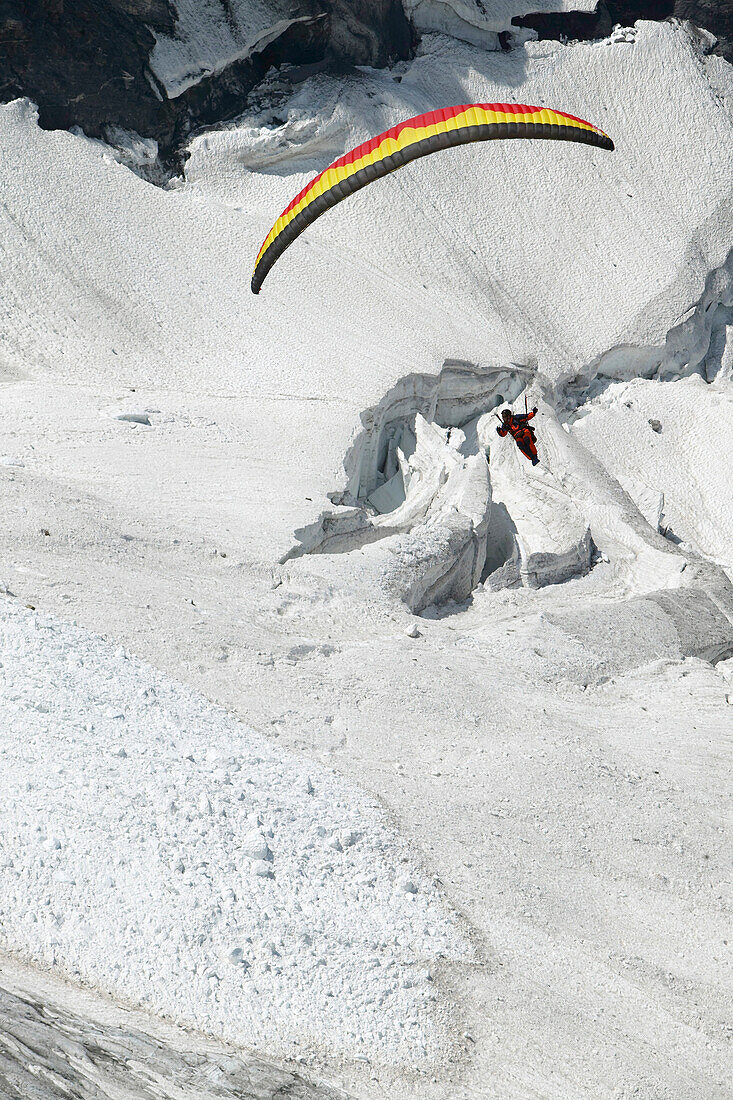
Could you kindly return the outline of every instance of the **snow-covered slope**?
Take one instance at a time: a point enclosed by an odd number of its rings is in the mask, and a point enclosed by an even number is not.
[[[316,286],[331,309],[342,308],[354,281],[361,294],[358,316],[389,347],[400,335],[391,309],[401,307],[400,326],[414,336],[423,368],[437,317],[464,335],[453,350],[463,358],[479,362],[497,347],[508,359],[537,355],[540,367],[551,374],[570,369],[624,343],[658,343],[702,292],[705,276],[725,261],[731,184],[726,153],[732,115],[710,83],[693,36],[667,25],[640,24],[630,41],[563,47],[556,43],[527,43],[524,48],[496,58],[439,37],[428,40],[420,56],[395,80],[378,72],[344,84],[323,76],[308,83],[273,113],[288,116],[282,126],[267,112],[255,123],[194,141],[186,175],[190,184],[262,218],[262,236],[291,195],[338,149],[345,149],[401,118],[443,102],[514,100],[553,105],[591,119],[613,136],[618,150],[613,154],[550,143],[510,143],[462,148],[422,161],[353,197],[323,219],[282,258],[263,292],[262,310],[273,320],[295,300],[304,304]],[[373,324],[371,300],[382,300],[380,323]],[[598,284],[604,287],[603,309],[598,306]],[[684,119],[709,120],[692,129]]]
[[[151,67],[172,99],[203,77],[221,71],[233,62],[263,50],[298,21],[307,24],[325,16],[313,4],[311,11],[293,15],[297,8],[286,0],[236,0],[232,3],[221,4],[217,2],[199,3],[194,0],[177,0],[175,7],[176,19],[175,35],[158,35],[156,45],[151,55]]]
[[[386,823],[377,805],[327,770],[287,755],[197,696],[166,680],[119,647],[26,610],[4,608],[0,625],[0,715],[2,771],[0,921],[4,946],[172,1019],[276,1055],[365,1055],[377,1043],[384,1058],[439,1058],[441,1031],[430,1025],[433,967],[446,957],[470,954],[456,919]]]
[[[573,47],[532,43],[507,55],[489,55],[436,38],[402,74],[399,85],[386,73],[311,80],[277,110],[289,116],[282,126],[265,114],[260,121],[196,139],[183,188],[169,194],[145,185],[78,138],[36,130],[30,107],[4,107],[5,215],[2,226],[6,273],[13,272],[1,336],[5,357],[71,380],[153,392],[160,386],[239,401],[235,428],[250,466],[267,453],[272,468],[297,453],[301,494],[284,484],[294,511],[285,518],[280,507],[257,517],[273,559],[289,549],[290,532],[316,514],[327,490],[338,489],[339,470],[362,410],[374,405],[399,378],[417,370],[436,373],[448,354],[484,365],[535,356],[548,376],[575,374],[612,347],[660,344],[680,315],[700,296],[707,273],[724,262],[731,211],[729,162],[731,118],[707,82],[705,66],[687,33],[670,25],[642,24],[633,43]],[[432,103],[475,99],[547,102],[599,121],[618,143],[614,154],[555,143],[514,142],[454,150],[426,160],[366,190],[325,217],[284,256],[257,300],[247,290],[251,263],[272,219],[311,172],[352,142]]]
[[[26,101],[0,108],[2,279],[0,445],[0,582],[9,599],[79,622],[78,630],[16,610],[4,616],[3,672],[14,684],[4,769],[18,805],[5,808],[17,848],[0,874],[9,930],[2,942],[67,963],[113,990],[250,1042],[288,1044],[304,1021],[276,1011],[287,1000],[321,1019],[336,1047],[357,1049],[316,980],[304,990],[296,965],[277,976],[257,948],[249,973],[263,973],[261,1014],[231,1019],[202,977],[186,982],[196,949],[172,951],[190,932],[217,961],[229,909],[210,915],[211,884],[234,890],[236,917],[246,920],[227,854],[252,830],[222,764],[196,756],[196,732],[227,759],[251,728],[270,739],[252,776],[273,819],[271,878],[244,878],[254,900],[270,889],[290,908],[297,856],[316,823],[290,751],[323,764],[329,829],[351,829],[349,798],[383,841],[366,859],[382,888],[355,915],[384,929],[401,847],[354,781],[380,798],[473,928],[476,960],[435,968],[432,1048],[451,1052],[432,1065],[405,1029],[379,1037],[383,975],[368,977],[374,999],[360,1005],[371,1058],[342,1071],[351,1089],[403,1098],[656,1095],[723,1097],[725,992],[720,981],[723,759],[731,693],[730,590],[720,566],[730,564],[730,494],[713,440],[688,427],[692,407],[724,422],[730,385],[731,71],[681,25],[644,23],[608,42],[574,46],[533,42],[503,55],[428,35],[416,60],[389,70],[313,76],[296,87],[271,75],[246,118],[193,141],[185,176],[166,191],[147,184],[84,137],[40,131]],[[616,140],[615,154],[558,143],[492,143],[433,156],[365,190],[321,219],[283,256],[257,299],[248,291],[252,263],[269,225],[309,176],[357,141],[419,110],[476,99],[545,103],[594,120]],[[80,938],[97,848],[128,826],[122,859],[144,879],[156,905],[141,915],[135,895],[100,885],[96,928],[118,907],[129,966],[119,975],[102,937]],[[541,466],[531,473],[481,419],[528,389],[537,401]],[[166,887],[178,863],[145,877],[153,826],[198,855],[187,890],[200,907],[182,912]],[[334,856],[315,847],[314,877],[301,887],[318,912],[318,878],[345,928],[357,843]],[[78,751],[86,750],[95,799],[110,784],[112,817],[67,816],[58,795],[76,805]],[[394,902],[411,952],[426,944],[422,889]],[[137,690],[156,676],[138,656],[188,688],[161,687],[170,703],[154,720]],[[253,1002],[237,963],[220,978],[244,1012]],[[120,779],[149,760],[151,794],[121,788]],[[366,960],[359,945],[339,939],[335,954],[357,974]],[[59,824],[33,865],[40,837],[26,805]],[[24,898],[41,888],[52,902],[35,922]],[[92,641],[81,627],[107,633],[133,658]],[[422,987],[397,987],[407,1021]],[[191,694],[189,686],[235,712],[245,726]],[[139,732],[119,756],[119,722]],[[52,878],[67,856],[75,885]],[[664,538],[658,493],[674,518]],[[619,378],[639,408],[619,404]],[[22,790],[24,760],[39,786]],[[156,936],[162,918],[175,930],[166,943]],[[278,883],[279,837],[289,873]],[[695,368],[709,381],[675,381]],[[278,806],[257,780],[270,776]]]
[[[642,501],[644,494],[663,494],[661,527],[694,551],[720,563],[733,575],[733,516],[730,481],[730,440],[733,434],[733,397],[729,382],[722,380],[718,385],[706,385],[697,374],[687,379],[663,384],[641,380],[615,384],[584,410],[586,414],[574,424],[573,432],[592,450],[635,499]]]

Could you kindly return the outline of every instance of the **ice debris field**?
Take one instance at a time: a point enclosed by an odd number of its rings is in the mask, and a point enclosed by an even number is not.
[[[5,945],[158,1013],[251,1047],[260,1043],[289,1054],[325,1047],[362,1055],[376,1043],[387,1057],[435,1054],[430,1023],[433,966],[471,953],[455,918],[371,799],[324,768],[277,752],[267,741],[200,697],[165,679],[119,647],[31,612],[3,609],[1,625],[0,755],[3,773],[0,921]]]

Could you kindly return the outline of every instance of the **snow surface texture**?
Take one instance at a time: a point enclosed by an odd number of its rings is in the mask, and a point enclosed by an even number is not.
[[[662,498],[661,528],[695,553],[721,563],[733,577],[733,511],[731,501],[729,440],[733,434],[733,396],[729,380],[721,379],[720,384],[706,385],[697,374],[687,379],[663,384],[639,379],[610,386],[603,395],[585,407],[584,416],[575,423],[573,433],[586,443],[640,505],[645,494]]]
[[[243,1055],[241,1051],[159,1022],[153,1027],[145,1013],[125,1010],[103,998],[25,968],[0,955],[0,1079],[3,1096],[31,1100],[63,1100],[71,1094],[76,1100],[96,1100],[109,1097],[139,1100],[169,1100],[186,1097],[209,1100],[344,1100],[343,1092],[306,1081],[302,1075]]]
[[[246,118],[194,141],[185,177],[167,192],[145,184],[103,149],[71,134],[40,132],[28,103],[0,110],[0,152],[3,160],[0,463],[4,521],[0,536],[6,635],[46,668],[69,628],[12,611],[17,599],[98,632],[226,707],[270,740],[250,778],[280,765],[290,777],[278,822],[262,819],[274,880],[227,870],[228,827],[244,811],[218,773],[229,767],[196,754],[200,724],[231,759],[234,719],[169,685],[194,727],[143,726],[143,741],[120,737],[106,711],[78,720],[60,755],[100,738],[90,785],[151,764],[142,788],[115,789],[114,810],[130,828],[129,867],[104,871],[120,883],[153,844],[160,773],[146,738],[160,733],[168,767],[192,809],[163,811],[161,828],[188,828],[197,859],[261,892],[288,888],[277,872],[313,831],[295,837],[287,820],[315,798],[302,791],[289,751],[319,762],[380,797],[472,927],[478,956],[469,966],[446,959],[431,981],[396,994],[414,1006],[435,991],[434,1046],[451,1045],[440,1065],[424,1060],[420,1042],[378,1037],[383,1007],[345,1025],[335,1009],[310,1022],[328,1030],[307,1053],[325,1076],[361,1095],[427,1100],[632,1095],[718,1100],[727,1095],[725,832],[731,683],[727,524],[731,488],[715,474],[716,441],[692,430],[697,403],[725,421],[730,382],[731,70],[683,26],[641,24],[608,42],[568,47],[545,42],[494,55],[433,35],[412,64],[290,84],[272,75]],[[81,854],[120,825],[85,806],[78,831],[49,791],[72,781],[45,758],[36,763],[61,843],[27,871],[53,904],[30,920],[27,889],[12,904],[7,924],[17,946],[32,950],[56,899],[81,898],[51,933],[80,969],[128,996],[180,1007],[214,1031],[226,1027],[211,987],[267,977],[268,989],[305,1004],[297,966],[265,972],[258,941],[249,970],[221,959],[227,907],[213,925],[200,866],[161,863],[161,883],[192,877],[196,911],[151,883],[181,955],[157,939],[155,906],[144,909],[135,981],[124,989],[112,955],[84,950]],[[445,103],[513,99],[552,105],[598,122],[618,143],[614,155],[559,143],[493,143],[434,156],[367,189],[321,219],[283,256],[257,299],[248,291],[252,261],[271,222],[307,178],[346,148],[406,116]],[[504,401],[522,406],[524,386],[537,404],[541,465],[533,472],[481,419]],[[452,602],[447,587],[415,618],[403,602],[408,589],[426,598],[436,564],[475,584],[474,540],[488,509],[487,560],[471,601]],[[119,697],[138,663],[75,633],[110,673],[108,705],[142,721],[144,700]],[[8,738],[14,759],[40,751],[65,692],[24,713],[38,742]],[[342,530],[345,551],[285,556],[350,509],[358,538]],[[187,970],[183,933],[203,934],[220,982]],[[372,1037],[367,1064],[330,1056],[351,1029]],[[375,855],[385,887],[402,864],[395,836]],[[360,544],[367,512],[371,537],[389,529],[392,502],[408,528]],[[408,927],[412,952],[425,950],[419,884],[416,924]],[[360,844],[330,856],[318,843],[312,859],[355,860]],[[284,1047],[300,1024],[281,1018],[273,1026]],[[77,886],[50,879],[67,859]],[[366,796],[342,794],[367,815],[376,812]],[[21,705],[29,689],[10,649]],[[14,867],[0,870],[3,887],[15,889]],[[460,1025],[442,1013],[454,1001]]]
[[[257,518],[249,545],[269,561],[290,550],[293,530],[318,517],[326,493],[335,489],[361,413],[410,372],[438,373],[448,353],[477,364],[527,362],[533,355],[550,379],[577,373],[612,348],[634,343],[657,346],[699,295],[708,273],[724,264],[733,209],[729,167],[731,117],[706,78],[707,64],[683,29],[642,23],[633,43],[565,46],[536,42],[506,55],[487,55],[441,38],[432,38],[396,84],[389,73],[369,72],[340,80],[323,76],[304,82],[290,99],[258,120],[194,140],[185,185],[172,195],[153,189],[72,135],[38,132],[29,106],[3,108],[2,151],[6,170],[5,262],[13,272],[2,331],[4,355],[79,382],[96,384],[101,374],[112,384],[153,392],[157,385],[228,397],[245,460],[255,466],[267,452],[278,469],[278,506],[262,511],[260,493],[239,503],[243,513]],[[425,160],[364,191],[323,218],[285,254],[257,300],[248,292],[249,267],[273,218],[308,177],[338,152],[396,120],[441,102],[504,98],[550,103],[596,120],[613,135],[621,152],[612,154],[559,143],[507,142],[454,150]],[[286,471],[290,455],[298,455],[296,479]]]
[[[229,0],[225,3],[214,0],[175,0],[176,24],[176,37],[156,33],[157,42],[151,56],[151,68],[164,86],[169,97],[174,98],[205,76],[222,71],[229,65],[264,49],[296,22],[309,22],[312,17],[305,15],[292,18],[293,5],[285,0]]]
[[[291,1054],[299,1048],[334,1048],[346,1054],[364,1054],[377,1044],[387,1057],[437,1056],[426,1010],[433,999],[431,964],[467,950],[449,911],[384,822],[376,804],[323,768],[289,757],[217,709],[103,640],[33,613],[3,608],[0,716],[3,789],[0,924],[5,945],[156,1012],[243,1044]]]

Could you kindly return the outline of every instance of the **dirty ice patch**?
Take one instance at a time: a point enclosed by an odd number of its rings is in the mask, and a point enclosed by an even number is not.
[[[282,752],[228,714],[95,634],[8,605],[0,611],[0,938],[3,946],[69,973],[115,996],[235,1042],[287,1055],[334,1051],[398,1062],[439,1056],[443,1042],[442,1009],[432,977],[439,960],[469,953],[455,917],[371,799],[333,773]]]

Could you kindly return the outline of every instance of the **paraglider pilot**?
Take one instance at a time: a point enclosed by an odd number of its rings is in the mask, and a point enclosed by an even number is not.
[[[523,414],[514,414],[508,409],[503,410],[502,417],[502,422],[497,428],[497,434],[502,437],[511,434],[519,450],[533,465],[537,465],[539,461],[537,451],[535,430],[528,423],[538,412],[536,405],[531,411]]]

